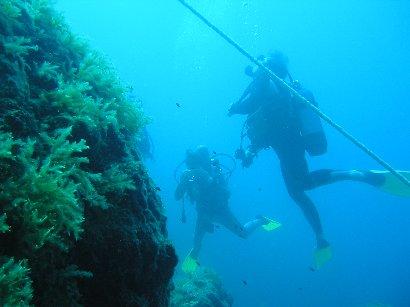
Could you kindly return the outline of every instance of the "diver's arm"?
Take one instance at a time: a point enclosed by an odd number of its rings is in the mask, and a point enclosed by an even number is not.
[[[294,89],[303,97],[315,106],[319,106],[318,105],[312,92],[309,90],[305,88],[297,81],[296,86],[296,88],[294,85]],[[297,103],[301,103],[300,99],[296,99],[296,101]]]
[[[304,88],[303,87],[302,92],[299,93],[304,97],[304,98],[314,105],[317,106],[317,103],[313,94],[311,91]]]
[[[242,101],[247,96],[251,93],[252,88],[254,88],[254,81],[252,81],[247,87],[242,95],[238,101]]]
[[[244,99],[242,99],[236,102],[231,105],[228,111],[228,116],[231,116],[236,114],[240,114],[244,115],[252,113],[255,108],[254,105],[254,98],[249,95]]]
[[[242,95],[239,100],[231,105],[228,111],[228,116],[231,116],[235,114],[246,114],[250,113],[249,110],[250,102],[251,88],[253,87],[253,83],[249,84]]]
[[[243,102],[243,100],[232,104],[229,109],[228,112],[228,116],[231,116],[237,114],[247,114],[250,112],[247,112],[246,108],[244,108],[242,104]]]
[[[183,184],[179,183],[175,191],[175,194],[174,195],[176,200],[178,201],[182,199],[186,191],[186,187]]]
[[[242,115],[254,113],[253,112],[258,108],[258,105],[259,99],[258,99],[260,92],[258,88],[256,80],[255,80],[249,84],[242,95],[239,100],[231,105],[228,111],[228,116],[231,116],[235,114],[244,114]]]
[[[188,172],[187,170],[182,173],[180,181],[175,191],[174,195],[176,200],[181,200],[186,192],[187,192],[189,181],[188,179],[189,175],[189,170]]]
[[[179,200],[183,198],[184,194],[190,191],[196,187],[205,187],[213,182],[213,178],[207,171],[198,168],[198,169],[185,170],[181,176],[180,182],[177,187],[175,193],[175,200]]]

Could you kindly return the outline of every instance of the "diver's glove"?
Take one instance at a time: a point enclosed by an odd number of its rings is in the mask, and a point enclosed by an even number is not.
[[[227,116],[231,117],[232,116],[236,114],[237,114],[237,105],[240,103],[241,99],[240,100],[231,104],[228,110]]]
[[[241,163],[243,167],[247,168],[252,164],[254,156],[256,155],[252,152],[248,150],[245,151],[243,148],[240,148],[236,150],[235,155],[234,155],[236,159],[241,160],[242,163]]]
[[[233,108],[232,110],[233,103],[228,110],[227,116],[230,117],[234,115]]]
[[[245,150],[242,148],[240,148],[236,150],[234,155],[235,159],[242,160],[245,158]]]

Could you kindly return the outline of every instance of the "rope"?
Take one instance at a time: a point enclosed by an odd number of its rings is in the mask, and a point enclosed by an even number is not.
[[[302,103],[311,109],[320,117],[331,126],[352,142],[355,145],[363,151],[387,170],[391,172],[397,178],[406,185],[410,187],[410,181],[397,171],[393,167],[347,131],[341,126],[333,121],[330,117],[325,114],[308,100],[301,95],[283,80],[275,74],[259,60],[253,56],[221,30],[215,26],[201,14],[183,0],[177,0],[208,26],[218,34],[232,46],[266,73],[270,79],[280,86],[287,90]]]

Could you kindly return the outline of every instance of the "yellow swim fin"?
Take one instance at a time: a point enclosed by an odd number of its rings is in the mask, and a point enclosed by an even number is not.
[[[268,222],[266,224],[262,225],[262,227],[264,230],[269,232],[274,230],[280,227],[281,227],[282,224],[279,222],[266,217],[263,218]]]
[[[329,244],[328,246],[316,249],[314,254],[315,268],[318,269],[322,268],[324,265],[332,259],[332,250]]]
[[[394,175],[391,172],[387,171],[372,170],[371,173],[379,175],[383,175],[384,179],[384,181],[378,188],[383,191],[391,194],[400,196],[405,197],[410,197],[410,187],[401,181]],[[398,171],[398,173],[402,175],[407,179],[410,181],[410,171]]]
[[[183,272],[188,274],[193,273],[196,271],[199,266],[199,264],[197,260],[192,257],[191,257],[190,253],[189,253],[182,264],[182,270]]]

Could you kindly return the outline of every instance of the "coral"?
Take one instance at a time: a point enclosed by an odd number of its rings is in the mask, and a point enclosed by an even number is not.
[[[177,261],[173,247],[168,240],[162,204],[137,152],[135,141],[148,119],[143,113],[140,102],[128,99],[127,90],[122,85],[113,68],[106,60],[70,31],[61,14],[56,13],[47,0],[0,0],[0,261],[0,305],[77,306],[81,305],[168,306],[173,271]]]
[[[172,293],[171,302],[171,307],[228,307],[233,305],[233,299],[223,288],[221,281],[216,273],[208,269],[200,269],[196,273],[192,274],[187,277],[180,279],[175,282],[175,287]]]
[[[31,285],[31,280],[28,275],[29,275],[29,271],[26,260],[24,260],[17,262],[12,258],[6,259],[0,259],[0,305],[5,307],[20,306],[28,306],[32,298],[33,292]]]

